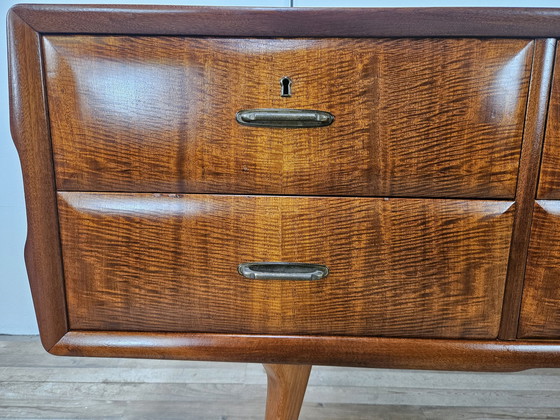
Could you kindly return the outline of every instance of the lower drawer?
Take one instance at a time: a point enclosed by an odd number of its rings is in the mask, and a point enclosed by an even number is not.
[[[540,200],[535,203],[525,278],[522,305],[519,326],[518,337],[524,339],[536,338],[541,339],[560,339],[560,201],[552,200]]]
[[[498,331],[513,218],[513,203],[501,201],[346,198],[97,193],[60,192],[59,211],[70,329],[92,330],[351,335],[407,337],[495,338]],[[324,264],[331,270],[325,279],[306,281],[245,279],[237,271],[240,262],[281,261]]]

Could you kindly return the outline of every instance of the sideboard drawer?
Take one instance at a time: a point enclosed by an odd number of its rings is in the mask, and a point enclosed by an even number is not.
[[[274,334],[308,334],[389,336],[495,338],[498,330],[513,216],[513,203],[503,201],[395,199],[100,193],[63,192],[58,194],[65,280],[70,328],[76,330],[204,332]],[[324,264],[331,270],[325,279],[306,281],[245,279],[238,272],[238,264],[247,262],[291,262]]]
[[[57,188],[70,191],[182,192],[259,194],[514,198],[534,41],[505,39],[282,39],[95,36],[47,36],[43,42],[48,99]],[[249,127],[236,122],[237,111],[264,108],[323,110],[335,116],[331,126],[299,129]],[[292,78],[291,97],[281,97],[280,80],[284,76]]]
[[[525,283],[519,327],[519,338],[539,338],[560,339],[560,201],[546,200],[539,200],[535,205],[527,265]]]
[[[560,199],[560,51],[557,45],[550,100],[548,110],[548,117],[546,121],[546,134],[543,151],[538,191],[538,199],[552,199],[556,200]]]

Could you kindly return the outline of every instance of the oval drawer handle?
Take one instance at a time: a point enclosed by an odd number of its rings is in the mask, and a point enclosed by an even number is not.
[[[324,265],[304,263],[268,262],[255,262],[251,263],[243,263],[238,265],[238,272],[243,276],[250,279],[265,280],[318,280],[327,276],[329,272],[328,267]]]
[[[237,111],[236,120],[241,124],[251,126],[289,128],[299,128],[329,126],[334,120],[334,116],[328,112],[324,111],[289,109],[252,109]]]

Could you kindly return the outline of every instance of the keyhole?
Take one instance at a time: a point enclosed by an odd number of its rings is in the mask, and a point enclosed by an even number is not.
[[[291,97],[291,88],[292,80],[288,77],[284,77],[280,80],[281,90],[281,96],[284,97]]]

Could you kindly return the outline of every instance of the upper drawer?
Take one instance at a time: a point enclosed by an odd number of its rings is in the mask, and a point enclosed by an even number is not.
[[[476,197],[510,198],[514,197],[533,46],[530,40],[429,39],[255,39],[95,36],[47,36],[43,41],[57,186],[60,190],[200,192],[224,193]],[[281,108],[326,110],[336,117],[329,127],[289,129],[241,126],[234,117],[240,109]],[[292,79],[292,97],[281,97],[280,80],[285,75]]]
[[[541,172],[539,181],[538,198],[543,199],[560,199],[560,102],[560,71],[558,70],[560,65],[560,55],[557,48],[550,102],[546,129],[546,133],[543,152]]]

